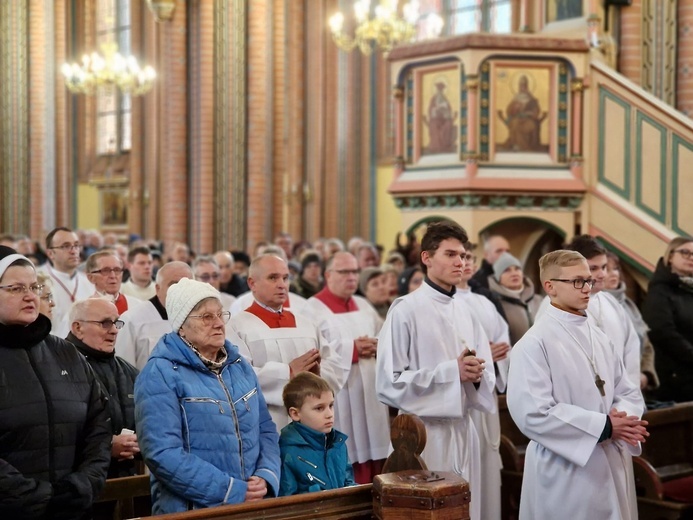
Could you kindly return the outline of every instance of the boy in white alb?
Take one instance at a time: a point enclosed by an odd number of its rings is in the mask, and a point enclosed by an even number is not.
[[[552,302],[542,316],[512,349],[507,392],[508,408],[517,426],[530,440],[526,453],[520,507],[520,520],[552,520],[556,518],[598,518],[602,520],[624,520],[637,518],[637,510],[633,509],[635,488],[631,469],[631,455],[638,455],[647,435],[646,422],[640,419],[645,407],[639,388],[627,375],[622,358],[614,353],[614,347],[605,334],[589,320],[585,311],[588,307],[593,280],[586,259],[576,251],[558,250],[540,258],[540,279]]]

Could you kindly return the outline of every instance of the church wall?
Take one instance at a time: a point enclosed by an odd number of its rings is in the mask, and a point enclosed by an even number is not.
[[[690,39],[693,38],[693,0],[678,0],[678,39],[679,43],[678,50],[677,91],[677,108],[689,117],[693,118],[693,46]]]

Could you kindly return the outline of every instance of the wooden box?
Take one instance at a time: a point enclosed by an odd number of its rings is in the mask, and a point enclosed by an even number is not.
[[[468,483],[461,477],[453,473],[416,470],[409,470],[375,476],[373,484],[373,514],[379,520],[469,520],[470,493]]]

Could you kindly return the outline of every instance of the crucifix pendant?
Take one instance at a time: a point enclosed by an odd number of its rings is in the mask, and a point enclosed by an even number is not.
[[[605,396],[604,385],[605,385],[605,381],[601,379],[599,375],[597,373],[595,379],[595,384],[599,391],[602,396]]]

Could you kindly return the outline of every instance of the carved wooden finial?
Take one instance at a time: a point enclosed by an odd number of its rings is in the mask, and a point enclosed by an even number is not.
[[[383,467],[383,473],[395,472],[405,470],[426,470],[427,467],[420,455],[425,447],[427,438],[425,426],[422,420],[418,416],[407,414],[403,414],[396,417],[392,423],[391,428],[391,440],[394,451],[388,457]]]

